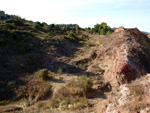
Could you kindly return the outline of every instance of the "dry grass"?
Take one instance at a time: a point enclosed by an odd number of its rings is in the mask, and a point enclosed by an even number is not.
[[[58,75],[61,76],[62,72],[62,67],[60,65],[57,71]]]
[[[48,80],[49,78],[50,76],[47,70],[46,71],[46,73],[45,72],[44,74],[46,74],[46,76],[48,76],[48,79],[47,78],[45,82],[45,78],[43,82],[43,77],[42,80],[40,77],[39,79],[40,74],[42,74],[41,76],[43,76],[43,72],[43,71],[44,70],[46,69],[43,69],[41,70],[40,70],[37,72],[36,72],[32,75],[25,78],[23,78],[21,79],[27,83],[24,84],[19,86],[19,87],[16,92],[16,94],[20,94],[20,92],[22,92],[20,97],[22,98],[26,98],[27,99],[31,102],[35,102],[39,100],[43,100],[50,96],[52,92],[51,89],[51,83],[49,82],[52,82]]]
[[[82,76],[84,77],[80,77],[78,80],[74,80],[68,83],[64,86],[59,89],[58,90],[55,94],[54,92],[52,99],[50,103],[50,107],[52,108],[69,109],[75,109],[81,107],[87,107],[88,105],[87,96],[88,94],[92,88],[92,83],[90,79],[89,80],[86,76]]]
[[[133,96],[132,101],[131,105],[132,103],[131,107],[131,110],[135,111],[140,109],[141,105],[142,96],[144,93],[144,88],[143,90],[142,86],[133,86],[135,87],[130,87],[130,90]]]

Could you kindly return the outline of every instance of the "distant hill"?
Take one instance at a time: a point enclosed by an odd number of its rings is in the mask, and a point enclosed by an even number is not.
[[[75,27],[80,25],[76,24],[57,24],[58,26],[63,27],[71,27],[75,28]]]

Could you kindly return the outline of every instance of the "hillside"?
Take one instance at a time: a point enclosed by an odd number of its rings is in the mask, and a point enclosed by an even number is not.
[[[149,87],[150,79],[149,81],[150,60],[150,39],[136,28],[132,29],[117,30],[115,33],[106,23],[96,24],[93,29],[87,28],[84,29],[75,24],[66,25],[62,24],[59,25],[28,21],[18,16],[5,14],[4,12],[0,12],[0,112],[21,113],[19,112],[42,113],[60,113],[58,112],[67,113],[86,113],[90,112],[99,113],[110,113],[114,112],[119,113],[128,112],[126,113],[135,112],[139,112],[141,113],[150,112],[150,103],[147,99],[149,96]]]

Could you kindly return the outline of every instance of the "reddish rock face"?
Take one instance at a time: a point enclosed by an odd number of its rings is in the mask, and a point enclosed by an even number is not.
[[[119,85],[123,84],[127,82],[130,82],[135,79],[141,76],[145,70],[143,66],[143,62],[141,62],[141,57],[140,59],[139,53],[143,52],[143,46],[140,42],[145,40],[145,38],[143,34],[137,29],[129,29],[131,30],[121,32],[119,33],[115,33],[110,36],[114,38],[112,38],[105,40],[108,42],[104,42],[104,44],[99,46],[99,47],[96,52],[96,55],[94,54],[96,57],[93,62],[94,64],[98,64],[99,67],[105,70],[104,77],[106,80],[106,81],[111,83],[114,85]],[[142,36],[143,40],[139,39],[139,36]],[[131,34],[134,34],[134,37],[137,36],[137,38],[133,38],[133,35]],[[142,54],[145,55],[145,53]],[[90,71],[90,69],[87,70]],[[104,66],[105,64],[105,68]]]
[[[139,60],[138,54],[135,52],[131,50],[131,52],[129,46],[127,43],[125,43],[120,46],[113,49],[114,53],[113,65],[111,69],[110,68],[110,73],[108,73],[112,75],[112,78],[113,82],[117,82],[119,85],[124,83],[126,82],[130,82],[130,81],[135,79],[141,76],[142,67],[140,62],[138,62]],[[130,56],[131,55],[133,56]]]

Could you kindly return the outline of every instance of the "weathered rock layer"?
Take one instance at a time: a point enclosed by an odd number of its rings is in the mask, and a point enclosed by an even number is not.
[[[135,30],[128,30],[122,31],[108,35],[106,39],[104,39],[103,44],[101,44],[95,53],[94,53],[96,57],[95,58],[93,61],[93,65],[97,65],[104,70],[105,70],[104,77],[108,82],[112,83],[112,85],[120,85],[127,82],[131,82],[131,81],[136,79],[143,75],[149,69],[150,69],[147,64],[150,64],[150,62],[148,62],[148,56],[150,48],[149,49],[148,39],[137,29],[133,29]],[[91,67],[87,69],[90,71]]]

